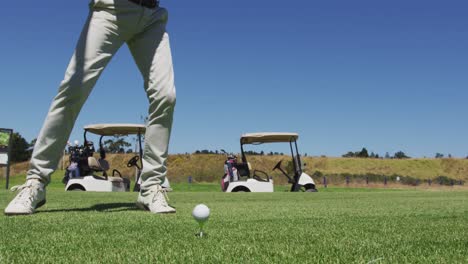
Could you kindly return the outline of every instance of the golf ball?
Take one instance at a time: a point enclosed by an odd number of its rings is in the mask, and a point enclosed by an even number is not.
[[[207,220],[210,214],[210,209],[204,204],[199,204],[195,206],[192,212],[192,215],[195,219],[196,220],[200,222],[203,222]]]

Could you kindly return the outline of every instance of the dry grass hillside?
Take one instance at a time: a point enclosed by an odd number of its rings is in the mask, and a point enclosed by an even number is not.
[[[396,176],[407,177],[414,179],[426,180],[431,179],[435,181],[436,177],[444,176],[450,179],[457,180],[468,181],[468,159],[405,159],[401,160],[395,159],[371,159],[349,158],[330,158],[304,157],[303,160],[307,165],[304,170],[310,175],[323,176],[327,176],[332,180],[335,175],[335,181],[342,180],[344,175],[350,175],[354,177],[369,175],[383,177],[383,176],[394,177]],[[194,181],[199,182],[218,182],[223,174],[223,164],[225,159],[224,155],[209,154],[187,155],[179,154],[169,156],[168,164],[169,168],[168,174],[172,182],[186,182],[189,175],[192,176]],[[248,156],[249,160],[253,168],[264,171],[272,175],[276,183],[286,183],[286,178],[277,172],[272,172],[272,169],[279,160],[284,159],[283,167],[287,166],[287,161],[290,160],[290,156]],[[126,167],[127,162],[134,154],[109,154],[107,158],[111,166],[111,169],[118,169],[124,175],[132,177],[135,173],[135,169]],[[27,167],[27,163],[20,163],[12,165],[11,175],[25,174]]]

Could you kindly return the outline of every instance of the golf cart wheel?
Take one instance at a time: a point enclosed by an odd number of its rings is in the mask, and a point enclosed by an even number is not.
[[[80,185],[76,184],[72,185],[66,190],[69,191],[86,191],[84,187]]]
[[[307,184],[301,187],[301,191],[306,192],[318,192],[318,191],[315,186],[316,185],[311,184]]]
[[[239,186],[235,188],[230,192],[251,192],[247,187],[241,186]]]

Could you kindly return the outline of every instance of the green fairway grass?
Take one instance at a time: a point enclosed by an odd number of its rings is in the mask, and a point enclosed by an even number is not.
[[[221,193],[217,184],[173,184],[174,192],[170,193],[170,203],[177,208],[177,213],[170,215],[154,215],[137,209],[134,205],[137,193],[114,193],[64,192],[60,182],[53,182],[48,190],[46,205],[30,216],[0,217],[1,240],[0,245],[0,263],[336,263],[468,263],[468,191],[454,191],[332,188],[320,189],[318,193],[285,193],[286,187],[278,187],[275,193]],[[205,227],[207,237],[196,238],[197,226],[191,215],[191,211],[197,203],[204,203],[211,208],[211,216]],[[4,208],[15,193],[2,190],[0,194],[0,208]]]

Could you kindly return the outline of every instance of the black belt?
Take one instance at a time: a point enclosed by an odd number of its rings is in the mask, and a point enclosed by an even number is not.
[[[150,8],[155,8],[159,6],[159,1],[157,0],[129,0],[129,1],[145,7]]]

